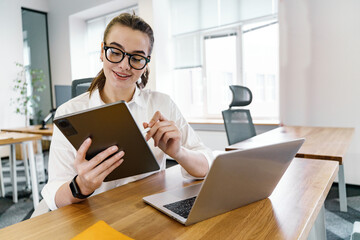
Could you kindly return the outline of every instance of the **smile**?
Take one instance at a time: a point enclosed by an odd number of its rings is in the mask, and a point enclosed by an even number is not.
[[[132,76],[130,75],[118,73],[114,71],[112,72],[116,73],[114,74],[121,78],[127,78]]]

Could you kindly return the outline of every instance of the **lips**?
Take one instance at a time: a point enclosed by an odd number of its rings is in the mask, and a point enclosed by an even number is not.
[[[132,76],[124,73],[122,73],[113,71],[114,74],[117,79],[125,80],[129,78],[130,77]]]

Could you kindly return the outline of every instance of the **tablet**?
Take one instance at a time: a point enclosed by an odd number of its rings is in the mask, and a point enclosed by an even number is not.
[[[159,170],[159,166],[143,135],[130,112],[126,102],[121,101],[114,103],[105,105],[66,115],[61,116],[54,119],[55,124],[74,147],[75,149],[79,148],[86,138],[91,137],[92,143],[86,155],[86,159],[89,160],[108,147],[115,145],[119,146],[119,151],[122,150],[126,153],[123,158],[125,161],[105,178],[105,182],[154,171]]]

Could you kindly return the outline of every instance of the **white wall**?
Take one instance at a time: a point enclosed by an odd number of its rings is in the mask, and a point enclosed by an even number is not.
[[[173,62],[172,53],[173,49],[171,43],[171,13],[169,4],[169,0],[152,0],[153,4],[153,26],[155,41],[154,47],[154,51],[156,58],[156,67],[155,65],[156,73],[156,85],[151,89],[156,89],[157,91],[169,93],[170,86],[172,85],[171,76],[172,78]],[[150,78],[150,83],[154,78]]]
[[[14,113],[15,106],[10,104],[10,99],[16,97],[12,89],[13,81],[16,77],[19,69],[15,66],[15,62],[23,63],[23,43],[22,26],[21,7],[47,12],[48,10],[48,5],[46,0],[0,0],[0,30],[1,34],[0,41],[0,51],[2,55],[0,59],[0,85],[1,83],[0,92],[0,129],[3,128],[23,126],[25,122],[25,118],[22,116]]]
[[[100,1],[96,0],[64,0],[60,1],[56,0],[49,0],[49,12],[48,16],[49,28],[49,35],[50,57],[52,76],[52,81],[53,85],[70,85],[72,80],[74,79],[72,75],[70,51],[70,25],[69,20],[71,16],[77,25],[78,26],[72,26],[75,30],[82,26],[85,26],[78,21],[84,21],[87,19],[103,15],[107,13],[116,11],[132,5],[137,4],[137,0],[114,0],[116,1],[104,0]],[[82,77],[86,77],[86,71],[81,71],[80,75],[78,74],[74,74],[75,78]],[[77,64],[73,62],[73,67],[77,67]]]
[[[354,139],[345,160],[345,178],[347,183],[360,184],[360,133],[358,129],[360,125],[360,113],[358,105],[360,101],[360,1],[356,0],[339,1],[335,0],[305,0],[301,1],[293,0],[279,1],[280,52],[280,108],[281,122],[287,125],[297,125],[343,127],[352,127],[356,128]]]
[[[21,7],[47,12],[48,9],[47,0],[29,0],[25,1],[15,0],[0,0],[0,30],[1,34],[0,41],[0,51],[3,55],[0,59],[0,123],[0,129],[5,128],[23,126],[25,122],[25,118],[22,116],[14,113],[14,105],[10,105],[10,99],[16,97],[12,89],[13,81],[16,77],[19,69],[15,66],[15,62],[23,63],[23,43],[22,26]],[[0,147],[0,157],[8,156],[9,152],[9,147],[5,146],[6,147]]]

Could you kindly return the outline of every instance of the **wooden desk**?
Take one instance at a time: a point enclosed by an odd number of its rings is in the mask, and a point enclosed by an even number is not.
[[[29,160],[30,168],[31,184],[32,188],[34,208],[38,205],[39,201],[39,194],[37,180],[34,152],[33,148],[32,141],[36,141],[41,139],[41,135],[30,134],[10,132],[0,132],[0,145],[10,145],[10,167],[11,179],[13,191],[13,201],[16,202],[18,201],[17,190],[16,167],[16,163],[15,144],[22,144],[24,143],[23,147],[24,155],[25,157],[26,150],[25,144],[27,145],[28,151]],[[4,187],[1,182],[1,194],[4,195]],[[2,175],[1,166],[0,171]]]
[[[119,231],[137,240],[146,239],[249,239],[306,239],[316,219],[338,170],[338,163],[331,161],[319,161],[294,159],[273,193],[269,198],[226,213],[190,226],[186,227],[143,202],[142,197],[155,193],[185,186],[195,183],[185,179],[181,176],[180,169],[178,165],[139,181],[125,185],[92,197],[79,204],[73,204],[5,228],[0,230],[0,239],[70,239],[98,221],[103,220]]]
[[[48,124],[46,125],[48,129],[40,129],[41,125],[34,125],[26,127],[12,128],[6,129],[2,129],[2,131],[11,132],[29,133],[34,134],[39,134],[45,137],[51,137],[53,133],[53,124]]]
[[[339,168],[339,186],[340,210],[346,212],[347,208],[346,187],[345,182],[343,160],[350,144],[354,133],[354,128],[341,128],[319,127],[286,126],[275,129],[238,143],[232,145],[226,148],[227,151],[232,150],[251,148],[261,145],[284,141],[296,138],[305,138],[305,142],[295,157],[328,160],[338,161],[340,165]]]
[[[42,146],[41,139],[44,140],[49,140],[50,142],[53,132],[53,124],[48,124],[46,125],[47,129],[40,129],[41,125],[31,125],[33,126],[14,128],[2,129],[2,131],[9,132],[27,133],[30,134],[38,134],[42,136],[42,138],[38,140],[36,145],[37,147],[37,153],[38,153],[41,160],[40,159],[41,166],[42,164],[42,169],[38,169],[38,177],[40,182],[44,182],[46,177],[45,176],[45,165]]]

